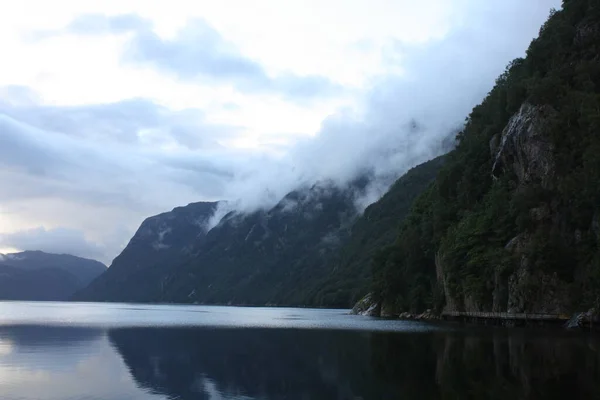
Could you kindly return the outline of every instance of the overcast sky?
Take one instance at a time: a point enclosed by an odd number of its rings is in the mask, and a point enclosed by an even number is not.
[[[480,102],[509,61],[522,55],[553,7],[560,7],[560,0],[309,0],[135,1],[23,0],[0,7],[0,48],[4,55],[0,64],[0,252],[37,249],[96,258],[108,264],[119,253],[144,218],[197,200],[239,200],[238,207],[249,210],[270,205],[299,184],[327,178],[341,183],[366,170],[378,177],[395,176],[441,152],[441,140],[462,124],[472,107]],[[383,188],[376,185],[366,203],[377,198]]]

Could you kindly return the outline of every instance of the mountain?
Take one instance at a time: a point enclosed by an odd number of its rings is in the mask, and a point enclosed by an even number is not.
[[[403,311],[420,311],[428,308],[451,311],[474,311],[564,313],[600,306],[600,106],[600,4],[595,0],[565,0],[562,10],[553,12],[529,47],[526,58],[514,60],[497,80],[495,86],[482,103],[473,109],[463,130],[459,135],[456,149],[450,153],[437,178],[415,202],[394,243],[379,250],[374,258],[373,298],[384,314],[396,314]]]
[[[342,189],[327,181],[291,192],[270,210],[262,210],[248,214],[231,213],[209,232],[205,243],[198,250],[195,257],[182,266],[181,271],[174,271],[166,277],[162,300],[184,302],[247,304],[261,305],[268,304],[302,305],[306,303],[306,287],[323,274],[328,263],[348,236],[350,228],[356,217],[355,199],[364,187],[365,182],[359,180],[349,187]]]
[[[416,197],[425,190],[434,179],[445,161],[445,156],[440,156],[413,168],[395,182],[381,199],[367,207],[364,212],[353,224],[348,238],[338,252],[336,257],[329,263],[326,275],[311,285],[311,294],[305,301],[309,304],[321,306],[350,307],[370,290],[371,282],[371,261],[375,252],[379,249],[394,242],[400,225],[410,210],[412,204]]]
[[[190,204],[184,207],[178,207],[169,212],[147,218],[142,224],[121,254],[115,258],[109,269],[95,280],[87,287],[75,294],[72,299],[90,301],[134,301],[143,302],[158,301],[164,285],[164,277],[185,260],[192,257],[197,248],[201,248],[206,239],[206,228],[217,207],[218,202],[200,202]]]
[[[331,182],[322,182],[293,191],[286,196],[273,208],[249,213],[229,212],[208,232],[207,225],[220,203],[195,203],[145,220],[126,248],[107,271],[90,285],[76,294],[73,299],[95,301],[169,302],[221,304],[349,306],[368,291],[370,279],[370,255],[375,247],[393,242],[397,227],[408,211],[410,203],[434,178],[444,159],[439,158],[414,168],[396,182],[385,196],[360,215],[356,208],[357,198],[363,195],[370,179],[364,177],[341,189]]]
[[[115,301],[142,301],[256,304],[281,303],[301,303],[303,282],[310,281],[312,275],[317,274],[334,251],[346,237],[356,214],[354,204],[355,188],[339,189],[329,182],[291,192],[272,209],[246,213],[228,212],[217,225],[208,231],[206,225],[215,212],[218,203],[196,203],[147,219],[141,226],[122,254],[117,257],[107,272],[74,297],[80,300]]]
[[[247,214],[229,213],[210,231],[198,226],[172,243],[163,242],[177,229],[171,222],[143,237],[140,231],[107,272],[75,297],[88,300],[185,302],[239,304],[320,305],[346,305],[370,289],[381,314],[397,314],[403,311],[495,311],[568,314],[581,308],[600,307],[600,129],[600,7],[597,0],[565,0],[561,11],[553,11],[524,57],[511,62],[482,103],[474,108],[457,137],[456,148],[446,156],[440,169],[422,166],[411,174],[413,186],[406,190],[393,189],[360,217],[353,206],[365,184],[343,188],[323,183],[292,192],[272,209]],[[204,214],[193,212],[184,220],[205,221],[212,215],[212,208]]]
[[[50,254],[39,251],[26,251],[24,252],[4,255],[0,254],[0,300],[66,300],[78,290],[86,286],[94,279],[106,271],[106,266],[100,262],[64,254]]]

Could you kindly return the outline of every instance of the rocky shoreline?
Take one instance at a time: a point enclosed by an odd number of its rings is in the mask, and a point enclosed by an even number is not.
[[[389,319],[425,321],[430,320],[444,320],[443,315],[434,311],[429,309],[421,313],[416,313],[404,312],[398,313],[383,305],[376,301],[373,295],[369,293],[355,305],[350,314]],[[600,311],[593,308],[585,312],[576,312],[571,317],[562,327],[569,330],[586,329],[592,330],[600,328]]]
[[[376,301],[371,293],[369,293],[355,305],[351,311],[351,314],[358,315],[391,319],[410,320],[440,320],[442,319],[441,315],[429,309],[422,313],[415,314],[408,312],[396,313],[384,305],[382,306]]]

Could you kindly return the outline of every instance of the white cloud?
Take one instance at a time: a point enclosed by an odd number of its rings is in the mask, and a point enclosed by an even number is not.
[[[247,209],[271,204],[298,185],[325,178],[343,182],[364,171],[380,178],[369,199],[376,198],[390,178],[440,152],[440,141],[463,122],[470,109],[482,99],[509,60],[522,54],[557,0],[507,1],[409,1],[253,2],[162,2],[110,1],[99,3],[59,0],[53,3],[24,1],[0,16],[0,46],[10,55],[0,66],[0,235],[10,237],[17,232],[44,232],[43,238],[52,238],[56,232],[72,232],[73,253],[99,252],[98,258],[109,263],[145,217],[195,200],[242,199],[238,206]],[[132,14],[152,28],[152,38],[162,46],[175,44],[184,61],[176,65],[145,57],[144,66],[128,63],[127,50],[138,31],[117,26],[111,35],[98,34],[106,28],[96,26],[94,35],[73,35],[64,29],[83,15],[99,14],[112,16]],[[248,91],[236,78],[191,63],[200,55],[214,57],[214,53],[198,53],[194,42],[186,42],[179,32],[193,18],[203,18],[220,41],[234,47],[236,60],[246,66],[244,78],[256,88]],[[280,83],[286,77],[318,76],[345,88],[337,94],[313,92],[309,103],[292,99],[295,87]],[[0,247],[19,247],[39,242],[5,240]],[[42,41],[39,32],[59,33]],[[192,80],[176,72],[193,71]]]

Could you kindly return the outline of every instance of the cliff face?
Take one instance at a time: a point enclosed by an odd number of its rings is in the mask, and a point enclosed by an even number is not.
[[[572,308],[569,283],[559,277],[556,272],[535,268],[530,257],[536,250],[531,230],[543,226],[550,230],[560,229],[560,215],[555,203],[552,208],[552,197],[540,202],[528,204],[526,212],[530,219],[530,229],[520,232],[503,247],[512,260],[514,271],[509,274],[501,263],[493,268],[492,277],[488,286],[492,292],[491,311],[516,313],[531,312],[566,314]],[[491,172],[493,180],[508,173],[514,177],[511,201],[523,193],[540,188],[550,192],[556,184],[556,164],[554,158],[554,145],[546,135],[549,121],[556,117],[557,111],[548,106],[535,106],[525,102],[517,113],[513,115],[499,137],[494,135],[490,143],[491,157],[493,161]],[[448,287],[448,282],[444,269],[443,254],[438,254],[436,262],[437,272],[436,277],[444,290],[445,300],[444,311],[484,311],[487,307],[462,291],[463,296],[457,298]]]
[[[598,306],[600,302],[600,223],[600,135],[600,9],[595,3],[584,0],[572,0],[564,3],[563,10],[553,13],[527,51],[527,58],[514,60],[497,80],[494,88],[479,106],[475,107],[458,139],[458,145],[428,190],[417,199],[394,244],[379,251],[374,258],[374,296],[383,307],[396,313],[434,308],[438,310],[566,313]]]
[[[534,106],[528,103],[524,103],[516,114],[511,117],[506,127],[500,136],[500,143],[497,149],[491,148],[494,161],[491,172],[494,178],[499,169],[509,169],[514,173],[519,185],[526,185],[539,184],[544,188],[548,189],[552,187],[555,174],[554,145],[545,134],[549,126],[549,122],[558,113],[549,106]],[[497,140],[495,135],[491,141]]]
[[[554,158],[554,146],[551,140],[545,135],[549,128],[549,121],[557,117],[557,111],[549,106],[534,106],[526,102],[511,119],[501,136],[501,145],[494,157],[495,162],[492,168],[492,175],[499,168],[509,169],[516,176],[517,192],[524,192],[538,186],[545,190],[550,190],[555,186],[556,164]],[[515,258],[516,270],[507,278],[502,276],[501,271],[495,270],[494,304],[492,309],[518,313],[530,311],[561,314],[567,313],[571,307],[568,283],[558,277],[557,273],[550,273],[534,268],[528,255],[535,250],[531,234],[525,231],[520,233],[509,241],[504,248]],[[527,211],[534,225],[546,224],[558,225],[559,221],[558,209],[545,201],[531,205]],[[559,228],[555,226],[549,229]]]

